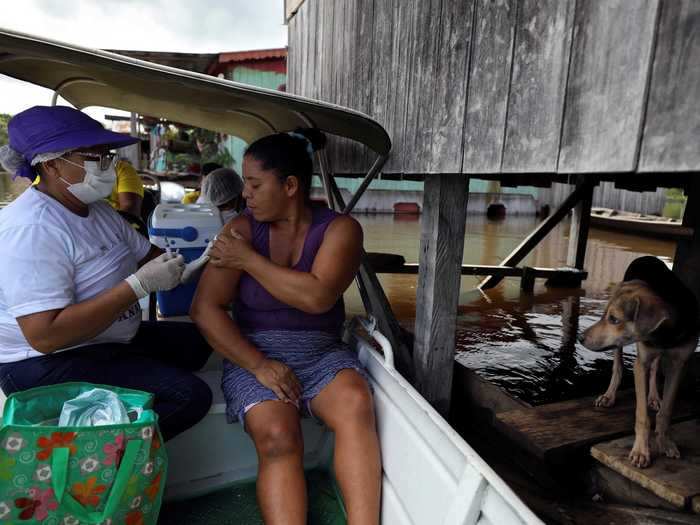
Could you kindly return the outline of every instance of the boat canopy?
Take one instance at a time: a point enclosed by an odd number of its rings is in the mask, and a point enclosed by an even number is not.
[[[103,106],[156,117],[234,135],[249,143],[263,136],[276,132],[293,130],[297,127],[316,127],[325,132],[360,142],[384,158],[392,148],[390,138],[381,125],[366,115],[350,109],[282,92],[266,89],[143,61],[105,51],[85,48],[0,28],[0,73],[21,80],[51,89],[79,109],[91,106]]]

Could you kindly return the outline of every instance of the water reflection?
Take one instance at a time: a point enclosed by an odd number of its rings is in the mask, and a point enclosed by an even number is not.
[[[611,375],[611,355],[590,352],[576,342],[576,334],[597,320],[602,313],[610,286],[621,279],[628,264],[638,256],[652,254],[670,260],[675,250],[674,242],[644,238],[591,228],[585,264],[589,276],[580,289],[547,289],[539,279],[532,294],[521,294],[518,279],[508,279],[496,288],[483,293],[474,289],[481,278],[468,276],[461,279],[460,304],[457,321],[457,361],[526,402],[537,404],[602,393]],[[469,216],[467,224],[463,262],[477,264],[498,264],[538,223],[534,217],[510,217],[502,221],[492,221],[480,216]],[[358,216],[365,230],[366,250],[400,253],[410,262],[418,262],[420,222],[395,221],[392,216]],[[415,317],[416,276],[382,275],[381,280],[397,316],[406,328],[413,330]],[[568,236],[568,223],[563,223],[553,230],[522,264],[533,266],[556,267],[565,265]],[[348,293],[348,309],[353,313],[363,313],[357,294]],[[622,386],[632,386],[631,374],[627,366]],[[633,357],[631,353],[624,356],[626,363],[631,364]]]

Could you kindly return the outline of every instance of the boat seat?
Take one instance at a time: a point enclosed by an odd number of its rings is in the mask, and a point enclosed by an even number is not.
[[[207,383],[211,390],[213,395],[212,400],[212,404],[209,410],[208,414],[226,414],[226,404],[222,389],[221,388],[221,370],[204,370],[195,373],[198,377]]]

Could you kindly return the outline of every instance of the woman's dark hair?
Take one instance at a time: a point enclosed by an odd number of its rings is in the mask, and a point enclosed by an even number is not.
[[[326,143],[326,138],[323,132],[315,128],[297,128],[291,133],[278,133],[260,138],[249,146],[245,152],[245,156],[250,156],[260,162],[264,170],[273,170],[282,183],[290,176],[296,176],[299,180],[303,196],[307,201],[310,197],[310,192],[313,169],[313,152],[323,148]]]

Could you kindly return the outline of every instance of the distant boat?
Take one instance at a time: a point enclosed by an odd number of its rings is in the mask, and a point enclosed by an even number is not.
[[[634,234],[643,234],[668,239],[678,239],[691,237],[693,233],[693,228],[682,225],[681,221],[677,219],[614,210],[607,208],[591,208],[591,226]]]

